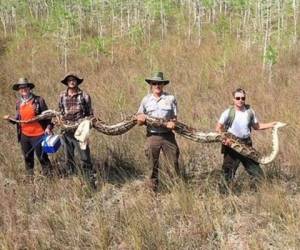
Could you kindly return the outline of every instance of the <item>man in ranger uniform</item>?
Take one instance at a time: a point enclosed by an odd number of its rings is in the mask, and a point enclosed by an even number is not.
[[[175,169],[177,175],[180,175],[178,160],[179,156],[179,149],[172,130],[175,126],[174,122],[177,118],[177,102],[174,96],[163,91],[165,85],[169,84],[169,80],[164,79],[162,72],[158,72],[152,77],[144,80],[149,84],[151,93],[144,97],[137,112],[137,116],[138,124],[141,125],[145,124],[146,116],[147,115],[168,120],[166,127],[168,128],[156,128],[147,126],[147,135],[146,152],[151,164],[152,169],[151,182],[151,186],[155,192],[157,190],[159,179],[158,177],[159,173],[159,159],[160,151],[162,150],[168,161]]]

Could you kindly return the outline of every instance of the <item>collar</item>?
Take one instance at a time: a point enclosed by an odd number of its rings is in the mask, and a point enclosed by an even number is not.
[[[166,92],[162,92],[162,94],[160,95],[161,96],[157,98],[157,97],[153,95],[155,94],[151,93],[151,98],[155,100],[158,100],[165,99],[166,95],[167,95]]]
[[[21,95],[20,99],[21,105],[24,104],[28,103],[33,97],[33,95],[31,92],[28,97],[29,98],[23,98]]]
[[[236,112],[237,111],[243,112],[247,110],[246,106],[244,106],[240,109],[235,108]]]
[[[82,90],[79,88],[77,88],[77,93],[76,93],[73,95],[72,96],[76,96],[77,95],[82,94]],[[68,87],[64,93],[65,96],[71,96],[71,95],[68,94],[68,92],[69,88]]]

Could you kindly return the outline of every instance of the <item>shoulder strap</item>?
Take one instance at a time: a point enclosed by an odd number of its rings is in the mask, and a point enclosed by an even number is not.
[[[248,120],[249,118],[248,122],[248,126],[251,131],[251,128],[254,122],[254,113],[250,105],[248,104],[244,107],[246,107],[248,114]]]
[[[86,100],[87,95],[82,91],[82,93],[78,95],[80,102],[81,107],[83,111],[83,114],[84,116],[89,113],[88,106],[87,104],[88,100]]]
[[[35,106],[35,113],[36,115],[41,113],[41,100],[40,96],[33,95],[33,103]],[[21,100],[17,99],[16,104],[16,109],[17,113],[19,113],[20,107],[21,102],[19,101]]]
[[[64,96],[65,95],[61,93],[60,98],[59,104],[59,108],[63,115],[64,115],[65,112],[63,100]]]
[[[228,117],[224,124],[226,132],[230,127],[231,127],[235,117],[235,108],[232,106],[230,106],[229,109]]]
[[[33,98],[33,103],[35,106],[35,114],[37,115],[41,113],[41,97],[39,96],[34,95]]]
[[[18,98],[16,101],[16,111],[19,112],[20,108],[20,101]]]
[[[231,127],[235,117],[235,108],[232,106],[229,107],[229,112],[227,120],[225,122],[225,129],[226,131]],[[250,105],[246,104],[245,106],[246,110],[248,113],[248,127],[251,131],[251,128],[254,122],[254,114],[253,110],[252,110]]]

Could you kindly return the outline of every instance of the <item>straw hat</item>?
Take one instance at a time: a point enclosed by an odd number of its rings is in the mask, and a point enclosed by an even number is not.
[[[153,83],[154,82],[160,82],[164,84],[165,85],[169,83],[169,80],[165,79],[164,80],[163,72],[157,72],[155,73],[154,73],[152,77],[148,78],[145,79],[145,81],[149,84]]]
[[[12,89],[16,91],[20,89],[20,88],[29,87],[31,89],[32,89],[36,86],[34,84],[29,82],[27,78],[19,78],[18,82],[13,85],[12,88]]]
[[[77,83],[78,85],[82,83],[84,79],[77,74],[72,72],[68,72],[70,73],[67,73],[67,76],[66,74],[63,80],[61,80],[61,83],[65,84],[63,85],[68,85],[67,80],[67,78],[72,76],[73,77],[77,79]]]

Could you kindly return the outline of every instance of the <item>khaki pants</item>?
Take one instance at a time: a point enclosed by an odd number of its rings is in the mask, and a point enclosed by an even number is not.
[[[175,135],[171,132],[172,133],[160,134],[149,134],[147,138],[146,147],[146,156],[149,158],[151,167],[152,167],[152,172],[151,179],[153,182],[155,190],[158,184],[159,168],[159,157],[161,150],[162,150],[167,159],[168,163],[174,167],[177,175],[180,176],[180,172],[178,160],[179,156],[179,149],[177,143],[175,139]]]

